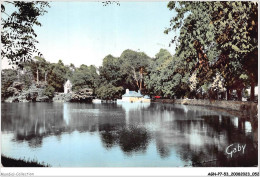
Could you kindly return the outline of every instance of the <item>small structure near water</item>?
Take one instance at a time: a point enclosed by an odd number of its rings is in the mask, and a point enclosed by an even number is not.
[[[126,89],[126,92],[123,96],[122,94],[122,99],[117,99],[117,102],[128,102],[132,103],[136,102],[143,103],[147,103],[151,102],[151,98],[150,100],[149,96],[145,95],[147,96],[143,96],[140,92],[141,91],[135,92],[137,91],[129,91],[129,89]]]
[[[72,82],[71,84],[70,80],[67,80],[65,84],[64,85],[64,94],[71,93],[72,91]]]

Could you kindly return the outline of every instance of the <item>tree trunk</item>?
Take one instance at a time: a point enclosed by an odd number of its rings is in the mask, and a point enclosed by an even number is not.
[[[230,89],[228,87],[226,91],[227,93],[227,98],[225,99],[230,100]]]
[[[140,90],[139,88],[140,92],[142,91],[142,87],[143,77],[143,68],[141,68],[140,71]]]
[[[39,76],[38,69],[37,70],[37,74],[36,72],[37,76],[37,85],[39,81]]]
[[[47,76],[48,72],[46,72],[45,75],[45,83],[47,83]]]
[[[134,78],[138,87],[139,90],[140,88],[139,83],[137,79],[136,73],[134,68],[132,67],[134,75]]]
[[[251,85],[250,94],[250,101],[254,101],[255,93],[255,85],[254,81],[251,81]]]
[[[137,80],[136,82],[138,89],[140,89],[139,82]]]
[[[237,91],[237,93],[238,101],[242,101],[242,90],[240,89],[235,90]]]
[[[18,82],[20,82],[20,72],[18,68],[17,70]]]

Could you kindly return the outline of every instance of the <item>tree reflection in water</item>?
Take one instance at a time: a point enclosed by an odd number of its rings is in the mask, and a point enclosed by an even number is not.
[[[149,140],[149,135],[145,129],[136,127],[131,127],[128,129],[124,129],[120,131],[119,132],[119,144],[122,150],[128,154],[132,152],[136,152],[140,151],[144,153],[147,148]]]
[[[102,124],[100,125],[99,126],[99,130],[101,137],[101,138],[103,145],[107,148],[111,148],[117,144],[118,144],[119,137],[118,137],[119,135],[117,130],[119,127],[119,126],[108,124]]]
[[[166,146],[162,140],[161,136],[160,138],[156,138],[156,140],[157,150],[161,158],[166,158],[170,156],[170,147]],[[156,135],[159,136],[161,135]]]
[[[245,119],[238,119],[237,125],[232,123],[232,119],[231,118],[223,115],[221,120],[218,116],[211,115],[213,116],[201,116],[202,120],[195,123],[194,121],[189,121],[182,125],[184,121],[177,121],[177,124],[181,124],[176,126],[175,125],[175,129],[182,129],[181,131],[185,132],[185,126],[188,126],[187,130],[192,130],[192,123],[197,124],[196,128],[200,135],[206,134],[203,145],[198,148],[191,143],[187,144],[186,143],[182,143],[179,148],[176,148],[184,161],[188,162],[190,158],[191,162],[189,165],[194,166],[202,166],[206,167],[213,166],[211,167],[218,166],[232,167],[243,166],[254,166],[258,164],[257,160],[258,150],[254,144],[253,138],[252,134],[247,134],[245,130]],[[226,152],[227,146],[232,144],[237,145],[237,144],[244,145],[246,144],[246,149],[244,153],[240,152],[233,154],[232,159]],[[209,137],[213,139],[215,143],[210,143],[211,139],[207,139],[206,137]],[[203,132],[203,127],[207,126],[207,130]],[[226,143],[223,143],[224,140],[223,137],[226,137]]]
[[[116,145],[119,145],[122,150],[125,154],[130,155],[135,152],[139,152],[145,153],[146,150],[149,143],[150,136],[146,130],[146,129],[138,127],[133,126],[127,127],[122,127],[114,125],[113,126],[109,124],[103,124],[105,125],[100,125],[99,129],[101,137],[103,144],[106,148],[111,148]]]
[[[23,141],[29,144],[29,148],[40,149],[45,142],[44,138],[51,136],[56,137],[54,144],[63,141],[64,134],[69,134],[77,130],[80,134],[89,133],[102,142],[101,147],[106,150],[118,149],[120,155],[122,151],[127,157],[136,155],[146,158],[152,152],[158,153],[153,156],[159,162],[170,160],[174,156],[188,166],[253,166],[257,165],[258,145],[257,135],[258,126],[256,120],[249,120],[210,110],[208,110],[204,107],[166,104],[153,104],[149,105],[135,104],[125,104],[120,105],[114,104],[78,104],[62,103],[58,104],[50,103],[17,103],[8,104],[2,103],[2,132],[12,133],[12,141],[21,145]],[[225,152],[227,146],[235,143],[246,144],[246,149],[245,154],[239,153],[230,158]],[[155,151],[148,151],[149,147],[156,148]],[[84,152],[77,153],[84,153],[89,149],[84,149]]]

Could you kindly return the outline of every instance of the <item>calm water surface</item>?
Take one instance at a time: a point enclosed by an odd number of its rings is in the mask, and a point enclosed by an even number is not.
[[[71,167],[148,167],[172,167],[195,166],[256,166],[258,161],[257,156],[257,126],[252,126],[250,122],[237,117],[231,116],[226,113],[218,112],[204,107],[180,105],[152,103],[97,104],[63,103],[1,103],[2,147],[2,154],[8,157],[16,158],[35,159],[40,162],[48,163],[52,166]],[[232,158],[225,152],[227,147],[232,144],[234,148],[237,144],[246,145],[244,154],[240,152],[233,154]]]

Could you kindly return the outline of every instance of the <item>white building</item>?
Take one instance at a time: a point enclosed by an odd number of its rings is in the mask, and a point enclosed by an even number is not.
[[[122,94],[122,99],[118,99],[117,102],[128,102],[130,103],[139,102],[141,103],[150,102],[150,98],[147,96],[143,96],[140,92],[140,91],[137,92],[133,91],[129,91],[129,89],[126,89],[126,92],[123,96]]]
[[[67,80],[65,84],[64,85],[64,92],[65,94],[73,92],[72,91],[72,82],[71,84],[70,80]]]
[[[254,90],[255,96],[258,96],[258,86],[256,86]],[[249,88],[250,89],[246,89],[250,96],[251,92],[251,89]]]

